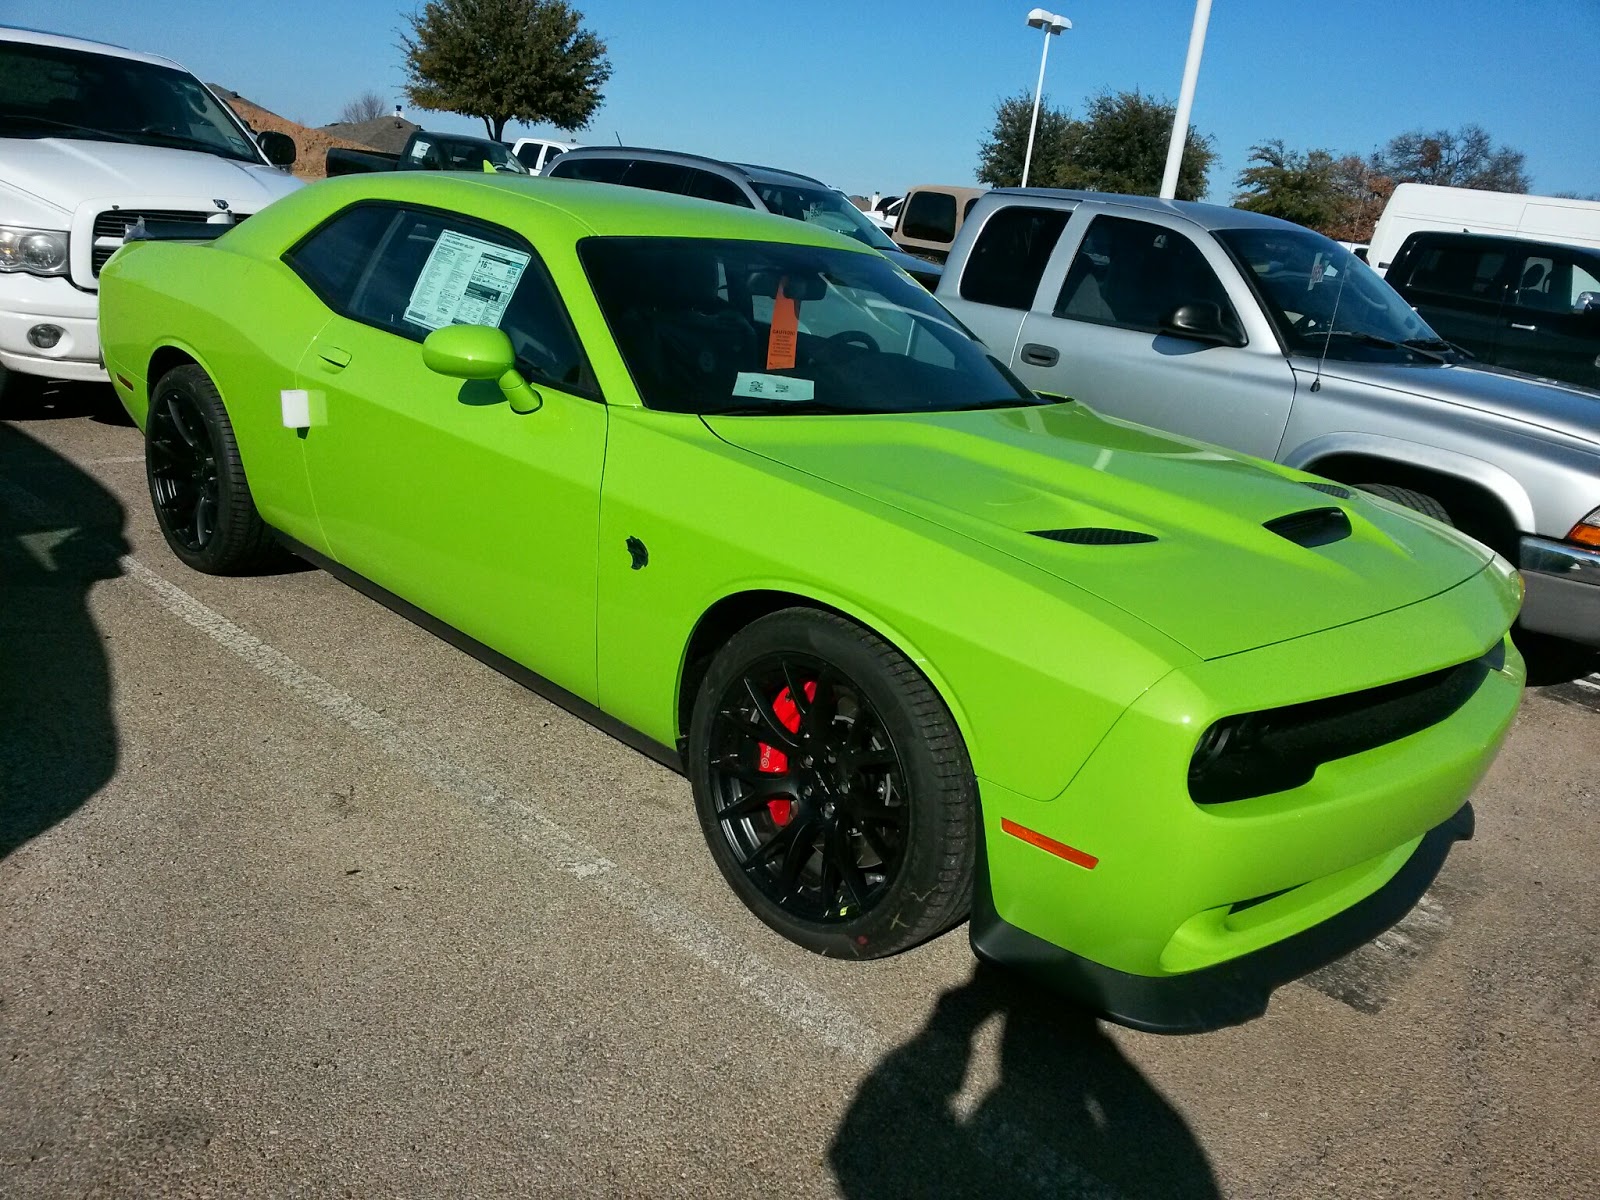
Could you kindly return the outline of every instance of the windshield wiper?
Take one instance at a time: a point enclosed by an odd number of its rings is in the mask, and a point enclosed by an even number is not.
[[[242,158],[235,147],[228,147],[186,135],[164,131],[150,130],[140,130],[142,137],[160,139],[165,143],[170,143],[175,148],[184,148],[215,155],[231,161],[254,161],[246,156]]]
[[[4,120],[20,120],[57,129],[88,135],[94,138],[129,144],[135,144],[133,139],[123,134],[79,124],[59,121],[30,114],[7,114]]]
[[[778,401],[766,404],[736,405],[701,411],[700,416],[711,417],[730,415],[741,416],[761,416],[795,414],[875,414],[880,415],[889,410],[867,409],[837,405],[822,401],[809,400],[805,401]]]
[[[1470,359],[1476,357],[1457,344],[1442,338],[1435,337],[1411,339],[1406,340],[1403,345],[1411,349],[1448,351],[1465,358]]]
[[[1019,407],[1034,407],[1062,403],[1070,403],[1072,399],[1065,397],[1047,398],[1039,393],[1028,396],[1019,396],[980,401],[964,405],[959,408],[945,411],[973,411]]]
[[[1401,342],[1363,331],[1341,330],[1333,330],[1321,335],[1325,341],[1335,338],[1342,338],[1357,341],[1363,344],[1380,348],[1410,351],[1440,364],[1447,364],[1450,360],[1444,355],[1414,343],[1419,340]]]

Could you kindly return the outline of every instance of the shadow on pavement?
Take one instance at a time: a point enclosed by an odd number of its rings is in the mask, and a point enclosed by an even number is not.
[[[111,710],[111,684],[107,654],[87,605],[94,583],[119,575],[118,557],[125,552],[124,511],[117,500],[89,476],[13,426],[0,424],[0,859],[71,814],[110,779],[117,761],[117,737]]]
[[[109,383],[89,383],[47,380],[37,377],[12,374],[0,370],[0,416],[15,420],[54,420],[87,417],[99,423],[132,427],[133,423]]]
[[[831,1146],[830,1160],[844,1194],[852,1200],[909,1197],[1219,1197],[1209,1161],[1182,1117],[1142,1076],[1091,1016],[981,963],[967,983],[942,995],[922,1032],[889,1054],[863,1083]],[[965,1082],[980,1030],[993,1019],[999,1021],[999,1078],[991,1090],[970,1095]]]

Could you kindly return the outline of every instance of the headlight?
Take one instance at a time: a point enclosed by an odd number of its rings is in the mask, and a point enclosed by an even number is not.
[[[0,226],[0,271],[13,272],[21,271],[45,276],[66,274],[68,263],[68,235],[65,231],[45,230],[20,227]]]
[[[1600,507],[1592,511],[1572,528],[1567,535],[1567,540],[1593,548],[1600,548]]]

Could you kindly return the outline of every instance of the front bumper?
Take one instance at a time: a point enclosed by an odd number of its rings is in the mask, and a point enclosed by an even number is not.
[[[975,885],[970,931],[972,949],[980,959],[1012,969],[1121,1024],[1147,1032],[1169,1034],[1197,1033],[1246,1022],[1264,1014],[1273,990],[1335,960],[1390,928],[1406,915],[1434,881],[1454,843],[1474,836],[1474,812],[1468,803],[1409,847],[1399,870],[1377,890],[1331,918],[1252,953],[1182,975],[1151,977],[1115,970],[1054,945],[1002,920],[994,908],[983,858]]]
[[[1519,562],[1527,590],[1520,620],[1525,629],[1592,646],[1600,646],[1600,552],[1560,541],[1532,536],[1521,538]]]
[[[1330,958],[1357,945],[1372,926],[1343,916],[1376,895],[1390,897],[1362,911],[1392,912],[1427,859],[1430,831],[1449,826],[1492,761],[1520,705],[1525,671],[1507,633],[1518,599],[1505,574],[1491,567],[1439,596],[1387,614],[1261,649],[1179,668],[1150,688],[1124,713],[1059,796],[1040,802],[980,780],[986,885],[974,904],[973,947],[981,956],[1025,967],[1046,959],[1090,964],[1065,974],[1084,982],[1068,988],[1122,1022],[1150,1029],[1209,1027],[1257,1014],[1283,969],[1306,954],[1272,949],[1293,942]],[[1201,734],[1220,718],[1352,693],[1477,660],[1485,674],[1453,711],[1408,735],[1322,762],[1306,782],[1276,792],[1217,803],[1197,803],[1190,794],[1187,772]],[[1248,961],[1273,965],[1273,972],[1231,965]],[[1214,997],[1244,991],[1250,1001]],[[1172,1000],[1190,990],[1200,999]]]
[[[20,273],[0,275],[0,365],[13,372],[76,381],[105,381],[108,377],[102,364],[97,324],[97,294],[79,290],[63,277],[38,277]],[[28,330],[45,322],[64,330],[59,342],[47,350],[33,346],[27,339]]]

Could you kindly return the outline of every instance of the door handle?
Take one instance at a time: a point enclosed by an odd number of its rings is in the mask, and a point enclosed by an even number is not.
[[[1537,326],[1528,324],[1522,324],[1513,322],[1510,327],[1513,329],[1532,332],[1537,330]]]
[[[349,365],[352,357],[349,352],[341,348],[329,345],[317,345],[316,350],[317,355],[327,364],[335,369],[341,369]]]
[[[1020,356],[1022,361],[1031,365],[1042,367],[1054,366],[1059,361],[1059,352],[1056,348],[1036,343],[1025,343],[1021,348]]]

